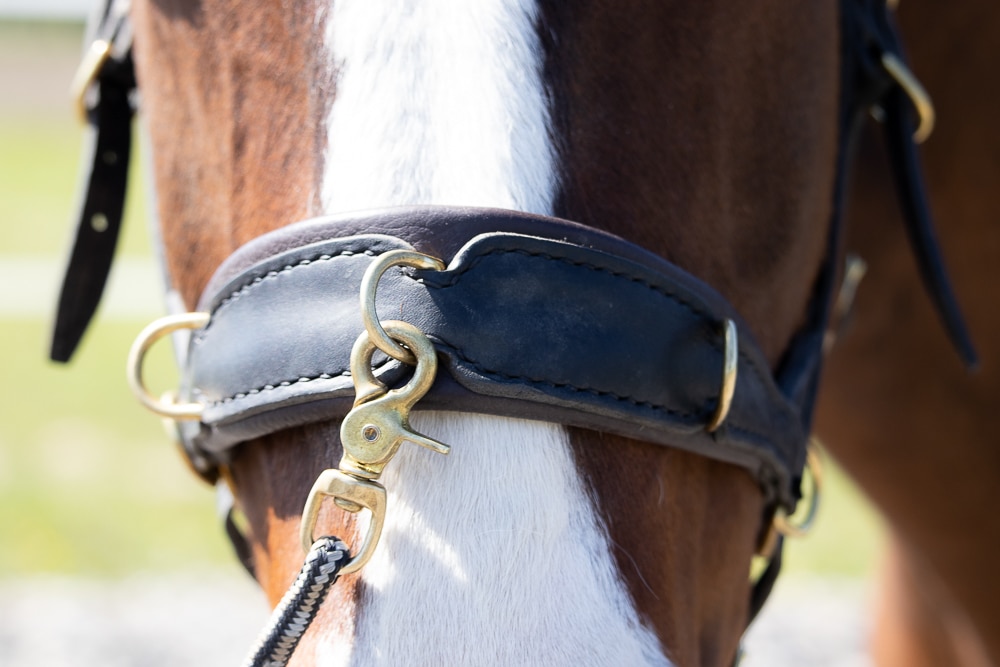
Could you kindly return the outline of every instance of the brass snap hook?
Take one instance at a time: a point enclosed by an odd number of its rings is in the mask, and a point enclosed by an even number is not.
[[[412,442],[443,454],[449,454],[450,447],[416,432],[409,425],[409,411],[429,390],[436,376],[437,358],[432,343],[419,329],[405,322],[387,321],[379,325],[382,330],[404,345],[416,361],[414,375],[405,386],[392,390],[375,377],[371,364],[377,346],[368,332],[363,332],[354,344],[351,354],[351,371],[356,391],[355,405],[342,422],[340,435],[344,450],[339,469],[328,469],[321,474],[311,490],[304,509],[299,537],[304,551],[308,552],[314,541],[314,533],[323,499],[331,496],[337,506],[346,511],[357,512],[367,508],[371,514],[369,528],[357,553],[341,570],[342,575],[356,572],[369,561],[378,543],[384,525],[387,501],[385,488],[376,481],[403,441]]]
[[[432,343],[421,331],[411,324],[400,321],[388,321],[380,324],[392,337],[405,345],[416,360],[414,375],[407,384],[400,388],[390,390],[374,376],[371,363],[377,345],[367,331],[360,335],[352,349],[350,365],[356,391],[354,407],[342,423],[340,433],[344,451],[339,467],[348,473],[371,479],[377,479],[402,442],[409,441],[443,454],[449,453],[449,446],[415,432],[409,424],[409,414],[414,405],[427,393],[434,381],[437,368],[437,358]]]

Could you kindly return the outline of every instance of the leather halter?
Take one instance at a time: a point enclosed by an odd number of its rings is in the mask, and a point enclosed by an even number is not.
[[[213,313],[210,325],[192,339],[184,375],[189,395],[207,404],[200,422],[183,428],[186,449],[197,469],[208,476],[238,442],[297,424],[343,416],[347,407],[344,359],[358,327],[345,298],[355,301],[357,277],[368,257],[390,248],[414,247],[452,261],[443,276],[397,274],[387,286],[394,308],[401,307],[431,335],[450,373],[439,381],[422,406],[521,416],[605,430],[656,443],[670,444],[747,467],[760,483],[770,503],[792,509],[797,500],[822,360],[823,339],[838,278],[842,204],[851,138],[865,112],[881,107],[891,163],[909,235],[925,285],[963,362],[973,367],[977,359],[947,276],[933,228],[916,146],[910,96],[884,64],[886,56],[906,62],[890,11],[877,0],[842,0],[842,90],[837,178],[827,254],[804,327],[796,335],[773,377],[746,326],[741,324],[739,371],[732,416],[713,434],[703,427],[716,404],[721,365],[720,324],[725,318],[740,321],[733,308],[706,285],[667,262],[613,236],[566,221],[505,211],[460,210],[437,207],[388,211],[299,223],[251,242],[223,264],[202,297],[202,307]],[[74,245],[59,304],[50,356],[66,362],[77,346],[100,300],[116,242],[124,193],[135,83],[131,60],[131,35],[120,3],[108,3],[96,32],[109,43],[108,55],[87,78],[87,118],[96,138]],[[777,573],[780,551],[754,593],[753,610],[758,609]],[[399,375],[399,366],[387,361],[380,368],[389,382]],[[513,316],[471,306],[503,303]],[[525,347],[520,334],[529,327],[531,346]],[[493,336],[490,346],[476,346],[484,335]],[[284,309],[283,318],[261,315]]]
[[[197,426],[185,432],[190,456],[204,466],[225,460],[234,444],[293,426],[345,416],[355,395],[348,372],[351,347],[363,327],[358,307],[360,279],[373,258],[390,250],[411,248],[450,261],[447,271],[389,272],[379,282],[378,310],[413,324],[430,337],[447,371],[421,401],[420,407],[529,418],[579,426],[687,449],[746,467],[758,479],[769,500],[794,507],[806,436],[798,416],[802,409],[781,388],[798,386],[803,367],[788,368],[776,379],[748,332],[742,335],[734,400],[721,427],[710,433],[706,426],[717,407],[724,366],[724,321],[735,320],[739,331],[749,331],[733,308],[709,287],[673,265],[617,237],[567,221],[500,210],[420,206],[313,220],[278,229],[244,246],[220,267],[204,293],[198,309],[212,314],[209,324],[192,335],[185,364],[185,400],[205,406]],[[406,367],[395,360],[376,361],[376,375],[389,386],[403,379]]]

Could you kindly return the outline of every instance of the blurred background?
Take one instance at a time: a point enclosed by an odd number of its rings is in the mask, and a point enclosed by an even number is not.
[[[124,381],[125,356],[132,339],[147,322],[163,313],[162,288],[148,242],[148,206],[141,145],[133,164],[123,233],[105,301],[74,360],[66,367],[46,361],[49,331],[70,240],[82,128],[73,113],[67,91],[82,48],[83,22],[90,3],[78,0],[0,1],[0,373],[0,644],[0,665],[81,665],[236,664],[248,648],[267,612],[263,598],[232,555],[216,512],[213,491],[189,473],[158,420],[134,401]],[[749,665],[862,665],[867,614],[865,580],[875,568],[882,531],[877,518],[855,489],[827,460],[828,482],[818,526],[810,537],[789,542],[778,592],[749,641]],[[168,387],[175,377],[164,349],[148,371],[156,386]]]

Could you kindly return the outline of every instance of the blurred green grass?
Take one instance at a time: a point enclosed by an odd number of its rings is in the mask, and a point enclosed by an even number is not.
[[[67,368],[45,362],[49,322],[45,316],[13,318],[0,312],[0,365],[4,375],[0,398],[0,577],[41,572],[120,576],[139,570],[224,565],[236,567],[215,514],[213,494],[187,471],[157,420],[134,402],[124,382],[124,359],[131,340],[146,322],[141,318],[113,320],[100,314],[74,360]],[[78,157],[82,136],[64,91],[72,75],[81,36],[80,26],[71,24],[0,24],[0,86],[22,93],[0,104],[0,257],[62,258],[69,240],[69,217],[76,196]],[[879,521],[849,481],[835,467],[828,471],[828,489],[814,535],[790,543],[786,551],[786,570],[860,576],[871,570],[881,538]],[[134,167],[119,257],[149,257],[142,175]],[[168,354],[161,351],[150,370],[153,377],[170,378]],[[20,289],[25,286],[4,285],[2,289]],[[152,303],[161,295],[148,294]]]
[[[16,315],[0,312],[0,365],[4,379],[0,392],[0,577],[42,572],[118,576],[141,570],[233,565],[234,561],[215,513],[213,492],[189,474],[158,420],[137,405],[124,383],[124,363],[129,344],[146,322],[144,315],[114,319],[100,313],[72,363],[65,367],[46,361],[50,322],[47,313],[55,310],[54,294],[38,293],[40,315]],[[72,112],[66,90],[76,64],[82,32],[80,24],[0,23],[0,85],[19,94],[0,100],[0,259],[56,259],[60,267],[68,247],[83,133]],[[142,178],[136,158],[131,174],[131,187],[118,257],[150,258]],[[169,352],[159,350],[149,375],[170,379]],[[1,289],[40,292],[37,285],[7,284]],[[157,303],[161,295],[151,292],[149,302]]]

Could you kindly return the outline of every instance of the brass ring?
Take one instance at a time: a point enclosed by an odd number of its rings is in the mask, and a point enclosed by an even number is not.
[[[142,330],[130,348],[127,364],[127,380],[134,394],[143,405],[156,414],[175,420],[199,420],[203,411],[203,405],[199,403],[169,403],[153,395],[145,385],[142,376],[142,368],[147,351],[161,338],[176,331],[202,328],[210,321],[210,314],[205,312],[193,312],[163,317],[153,322]]]
[[[735,323],[730,319],[726,319],[724,323],[725,331],[725,344],[722,382],[717,407],[713,416],[706,428],[709,433],[716,431],[726,419],[731,406],[735,391],[738,365],[738,335]]]
[[[417,363],[413,354],[390,337],[380,323],[376,312],[375,299],[378,284],[385,271],[394,266],[406,266],[421,269],[445,270],[445,265],[441,260],[415,251],[395,250],[380,255],[366,270],[361,283],[361,313],[365,328],[372,343],[384,353],[398,360],[411,365]]]
[[[881,60],[883,67],[886,71],[904,91],[917,113],[919,120],[918,126],[913,135],[913,141],[918,144],[923,143],[933,132],[936,117],[932,99],[926,90],[908,67],[897,57],[890,53],[883,53]]]
[[[797,538],[805,536],[810,531],[814,524],[818,513],[823,487],[823,476],[822,465],[819,453],[819,440],[815,436],[810,438],[807,454],[806,468],[813,480],[811,496],[809,500],[809,507],[806,515],[803,520],[793,524],[783,510],[778,510],[774,517],[773,522],[775,528],[778,532],[787,537]]]

